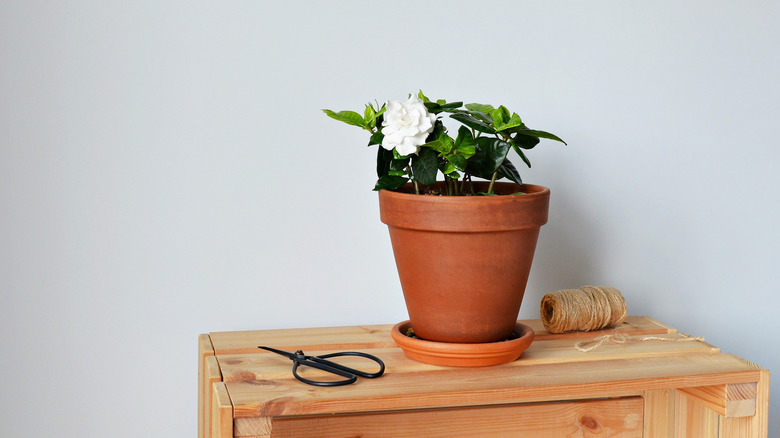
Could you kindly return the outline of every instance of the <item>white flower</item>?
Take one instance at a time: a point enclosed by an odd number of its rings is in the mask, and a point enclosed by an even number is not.
[[[424,144],[429,133],[433,131],[436,116],[428,113],[422,100],[412,96],[406,102],[398,101],[388,101],[384,118],[382,132],[384,136],[382,147],[388,150],[396,149],[400,155],[416,154],[419,150],[420,145]]]

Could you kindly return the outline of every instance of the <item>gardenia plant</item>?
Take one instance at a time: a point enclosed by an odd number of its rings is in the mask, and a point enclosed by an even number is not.
[[[491,181],[487,191],[479,194],[493,195],[494,181],[505,178],[522,185],[522,180],[516,168],[507,157],[510,149],[515,151],[527,166],[532,166],[523,151],[533,149],[543,138],[566,143],[555,135],[544,131],[528,129],[516,113],[511,113],[506,107],[472,103],[464,106],[462,102],[431,101],[420,91],[416,97],[410,95],[407,101],[389,101],[382,105],[367,104],[362,115],[353,111],[342,111],[322,110],[330,117],[345,123],[363,128],[371,133],[369,145],[379,145],[377,157],[377,180],[374,190],[396,190],[412,180],[415,192],[419,194],[422,186],[430,186],[436,184],[439,171],[443,174],[445,195],[466,195],[475,194],[471,188],[472,176]],[[449,133],[440,118],[444,113],[461,124],[454,139]]]

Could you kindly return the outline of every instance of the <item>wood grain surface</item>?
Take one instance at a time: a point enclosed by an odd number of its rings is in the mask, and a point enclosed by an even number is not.
[[[451,368],[425,364],[408,359],[390,338],[391,325],[340,327],[209,333],[204,354],[214,359],[202,361],[202,382],[225,385],[220,404],[216,404],[207,388],[201,395],[220,408],[220,427],[224,427],[225,401],[230,402],[234,436],[259,437],[296,436],[410,436],[430,425],[445,434],[433,435],[428,431],[416,436],[479,436],[477,428],[491,434],[493,424],[530,431],[525,436],[639,436],[652,437],[713,436],[766,437],[768,371],[700,340],[694,340],[649,317],[633,316],[615,332],[630,335],[630,341],[622,344],[606,343],[589,352],[577,351],[576,344],[614,331],[560,334],[548,334],[539,320],[519,321],[535,329],[537,338],[520,359],[504,365],[478,368]],[[338,387],[312,387],[293,379],[290,359],[256,348],[259,344],[313,355],[346,350],[369,352],[381,358],[386,364],[385,375],[377,379],[359,378],[355,384]],[[534,435],[534,418],[551,427],[561,427],[559,435]],[[341,363],[370,371],[377,366],[360,358],[347,357]],[[304,377],[320,379],[326,376],[319,370],[299,368]],[[619,418],[636,418],[636,428],[619,422]],[[207,430],[217,427],[206,419]],[[213,422],[218,417],[202,414]],[[391,427],[394,434],[381,435]]]

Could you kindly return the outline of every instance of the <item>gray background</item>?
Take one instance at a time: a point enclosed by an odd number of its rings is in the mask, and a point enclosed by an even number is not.
[[[780,242],[778,118],[780,114],[780,7],[777,2],[659,1],[436,2],[104,1],[0,1],[0,436],[195,436],[197,334],[212,331],[399,322],[406,316],[385,226],[379,222],[373,170],[375,149],[366,148],[365,132],[327,119],[319,109],[360,109],[370,100],[400,99],[420,88],[432,98],[508,105],[531,127],[560,134],[570,145],[545,142],[530,153],[533,169],[521,169],[525,180],[552,188],[551,221],[543,228],[521,318],[536,318],[543,293],[588,284],[614,286],[624,291],[631,314],[651,316],[773,370],[780,370],[777,256]],[[772,384],[771,417],[778,417],[778,385]],[[780,435],[778,421],[772,421],[770,437]]]

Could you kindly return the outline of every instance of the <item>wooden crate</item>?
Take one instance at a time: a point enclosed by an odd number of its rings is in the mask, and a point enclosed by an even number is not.
[[[549,334],[538,319],[520,321],[536,330],[536,340],[520,359],[509,364],[482,368],[450,368],[424,364],[408,359],[390,338],[390,325],[209,333],[199,337],[199,438],[254,437],[412,437],[431,436],[456,437],[505,436],[540,437],[572,436],[649,437],[767,437],[769,371],[699,340],[689,340],[674,329],[649,317],[630,317],[618,332],[632,336],[630,343],[605,344],[590,352],[577,351],[575,343],[602,335],[606,332]],[[259,344],[293,351],[300,348],[309,355],[354,349],[382,357],[387,367],[385,375],[377,379],[362,379],[353,385],[325,388],[306,385],[293,378],[289,359],[257,350]]]

